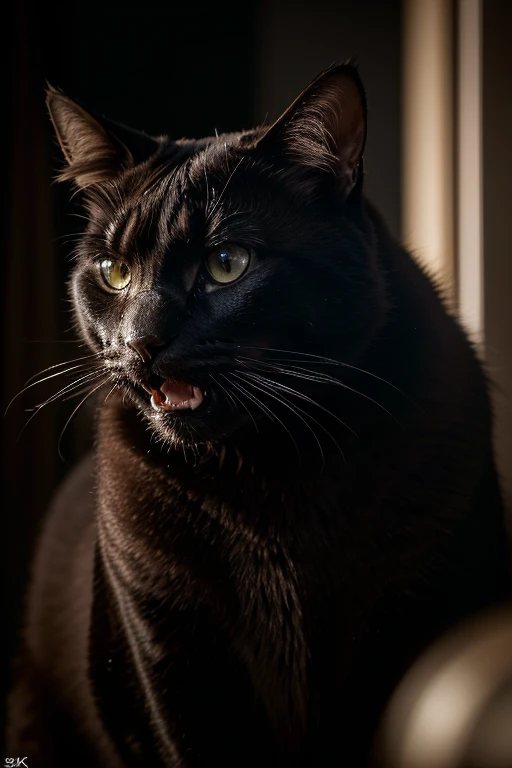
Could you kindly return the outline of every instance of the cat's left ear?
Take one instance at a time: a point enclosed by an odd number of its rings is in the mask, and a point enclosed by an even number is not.
[[[47,94],[47,104],[59,143],[68,164],[57,177],[62,181],[72,179],[81,187],[112,179],[124,170],[137,164],[156,152],[160,145],[160,141],[141,132],[133,130],[92,114],[66,95],[48,85]]]
[[[319,75],[300,95],[274,124],[270,126],[259,141],[257,146],[266,152],[270,152],[277,159],[281,156],[288,166],[302,171],[312,181],[327,173],[335,177],[342,197],[346,199],[362,175],[362,161],[367,129],[367,113],[365,92],[356,67],[350,63],[331,67]]]

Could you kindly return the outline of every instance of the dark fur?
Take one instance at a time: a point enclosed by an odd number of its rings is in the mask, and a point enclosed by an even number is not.
[[[17,688],[12,697],[10,754],[29,754],[35,765],[176,766],[361,766],[367,763],[374,728],[385,701],[412,659],[439,633],[463,617],[504,597],[507,565],[502,504],[493,461],[488,387],[480,365],[460,326],[448,315],[430,280],[389,234],[362,192],[362,155],[366,130],[364,95],[355,69],[342,65],[321,75],[273,127],[196,141],[133,138],[92,117],[54,90],[49,95],[51,113],[69,165],[63,175],[84,187],[90,225],[79,246],[71,287],[78,327],[117,389],[99,408],[95,457],[77,469],[58,496],[41,543],[34,576]],[[168,376],[202,386],[209,396],[197,411],[155,415],[140,384]],[[240,243],[255,251],[248,271],[236,284],[212,287],[203,265],[205,252],[226,241]],[[132,264],[132,285],[118,295],[101,288],[92,262],[101,253]],[[125,342],[137,335],[165,342],[145,364]],[[254,374],[271,378],[279,387],[271,391]]]

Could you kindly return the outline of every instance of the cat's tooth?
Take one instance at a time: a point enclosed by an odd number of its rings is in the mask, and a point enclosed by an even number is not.
[[[152,393],[150,400],[151,407],[156,411],[160,411],[161,410],[161,406],[156,403],[158,402],[156,402],[153,394]]]
[[[150,400],[151,407],[156,411],[161,411],[167,409],[166,398],[160,390],[153,389]]]
[[[195,386],[192,389],[192,396],[188,402],[191,410],[195,410],[202,402],[204,398],[201,389]]]

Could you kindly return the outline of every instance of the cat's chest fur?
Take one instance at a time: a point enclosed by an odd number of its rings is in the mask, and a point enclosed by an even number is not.
[[[307,679],[308,643],[304,616],[309,592],[317,587],[306,583],[296,564],[307,557],[307,538],[297,525],[297,536],[290,535],[289,524],[308,508],[298,488],[286,495],[280,482],[271,487],[235,453],[216,458],[208,470],[183,463],[181,455],[163,454],[146,441],[133,416],[112,407],[101,419],[98,453],[98,527],[100,574],[110,592],[115,615],[107,632],[125,640],[115,646],[121,653],[123,667],[139,655],[134,667],[141,683],[140,697],[147,698],[167,722],[184,706],[184,688],[189,684],[199,684],[198,697],[220,684],[233,699],[238,698],[240,711],[263,710],[279,740],[299,743],[306,727],[308,703]],[[100,669],[115,662],[116,650],[93,637],[93,649]],[[195,668],[203,670],[200,683]]]

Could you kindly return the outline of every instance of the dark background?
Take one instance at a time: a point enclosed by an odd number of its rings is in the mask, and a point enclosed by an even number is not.
[[[321,69],[356,54],[369,102],[369,135],[365,159],[367,195],[378,205],[394,234],[400,235],[400,114],[402,9],[400,0],[317,0],[313,2],[278,2],[255,0],[249,3],[177,2],[92,0],[78,4],[21,0],[8,6],[5,18],[6,144],[2,244],[2,296],[1,401],[2,411],[30,377],[44,369],[87,352],[75,345],[65,286],[70,267],[71,240],[83,226],[79,196],[71,200],[71,186],[51,183],[62,161],[45,109],[44,92],[47,81],[105,116],[151,133],[195,137],[244,128],[275,118]],[[66,429],[58,451],[59,437],[77,401],[49,403],[24,429],[32,408],[59,390],[58,377],[29,390],[14,402],[2,423],[2,557],[5,592],[4,633],[10,652],[17,638],[23,593],[34,544],[46,506],[57,483],[91,443],[92,413],[84,406]],[[504,85],[500,93],[509,93],[510,57],[504,76],[499,58],[494,65]],[[503,25],[497,23],[493,34],[505,41]],[[503,122],[496,117],[497,130],[503,131]],[[495,50],[493,37],[488,48]]]

